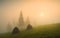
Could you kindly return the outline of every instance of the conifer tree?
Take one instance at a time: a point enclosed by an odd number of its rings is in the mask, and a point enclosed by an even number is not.
[[[27,16],[26,25],[30,24],[29,16],[28,18]]]
[[[12,28],[10,23],[8,23],[7,26],[7,31],[10,32],[11,32]]]
[[[19,28],[23,29],[24,27],[24,21],[22,11],[20,12],[19,23]]]

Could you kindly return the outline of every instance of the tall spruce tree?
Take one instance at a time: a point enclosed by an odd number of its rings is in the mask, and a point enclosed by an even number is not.
[[[19,27],[20,29],[24,29],[24,21],[22,11],[20,12],[19,23]]]

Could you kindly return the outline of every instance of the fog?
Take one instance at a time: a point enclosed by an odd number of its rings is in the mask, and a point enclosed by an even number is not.
[[[26,19],[29,15],[30,21],[30,22],[34,27],[35,24],[39,25],[40,24],[45,24],[56,23],[60,23],[60,1],[58,0],[22,0],[18,1],[0,1],[0,33],[5,32],[7,31],[7,27],[6,29],[8,23],[12,24],[12,25],[13,28],[15,25],[13,25],[15,23],[17,23],[20,15],[20,11],[22,11],[23,15],[24,21],[26,21]]]

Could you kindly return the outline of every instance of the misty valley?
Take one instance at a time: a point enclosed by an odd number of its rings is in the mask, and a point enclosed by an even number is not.
[[[0,0],[0,38],[60,38],[60,0]]]

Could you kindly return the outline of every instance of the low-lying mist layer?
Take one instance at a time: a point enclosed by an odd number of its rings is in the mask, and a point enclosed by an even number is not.
[[[43,26],[35,27],[31,30],[28,30],[20,31],[20,33],[13,35],[11,34],[13,33],[8,33],[2,34],[1,33],[0,38],[60,38],[60,23],[56,23],[58,24],[48,24]]]

